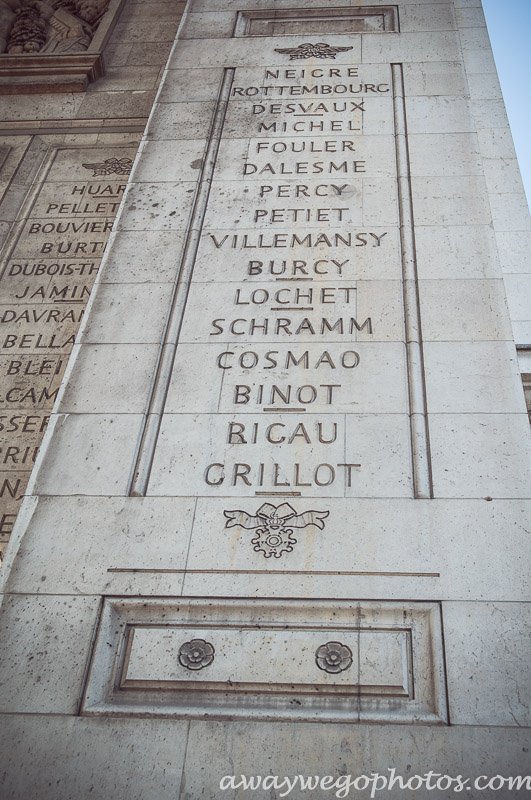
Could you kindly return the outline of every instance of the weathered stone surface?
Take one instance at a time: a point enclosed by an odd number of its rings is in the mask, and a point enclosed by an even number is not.
[[[131,721],[104,717],[136,716],[140,767],[112,748],[105,765],[116,785],[124,763],[129,772],[117,791],[136,797],[131,774],[151,768],[157,736],[172,737],[172,768],[156,790],[146,777],[142,799],[220,797],[223,775],[362,775],[394,766],[407,777],[432,771],[468,777],[526,774],[529,742],[528,655],[530,435],[519,370],[529,375],[528,341],[529,222],[479,0],[388,5],[281,0],[192,0],[130,178],[120,176],[120,158],[135,157],[127,138],[62,142],[54,168],[21,221],[21,250],[8,256],[0,319],[15,326],[0,356],[7,389],[21,404],[8,447],[18,447],[19,426],[44,426],[45,399],[58,398],[8,555],[3,616],[15,662],[6,653],[4,709],[24,714],[63,715],[65,728],[45,723],[58,741],[69,731],[81,750],[119,730],[131,742]],[[149,64],[149,36],[165,39],[171,3],[133,4],[113,35],[113,72],[82,99],[78,120],[112,109],[119,118],[151,107],[156,70],[145,70],[134,97],[123,88],[133,64]],[[89,278],[49,272],[59,256],[95,275],[108,235],[109,243],[63,386],[57,393],[62,354],[34,338],[51,334],[51,311],[70,311]],[[36,685],[22,698],[19,666],[35,642],[53,648],[44,690]],[[76,773],[76,756],[67,747],[61,799],[91,781],[96,797],[108,788],[86,768]],[[2,473],[9,514],[25,480],[13,449]],[[5,781],[16,798],[33,775],[24,754],[13,756]],[[77,192],[80,149],[92,167],[83,184],[107,181],[108,193]],[[94,226],[82,241],[101,250],[75,252],[77,231],[56,228],[69,219]],[[123,193],[115,230],[104,229]],[[13,638],[17,610],[28,634]],[[13,198],[2,219],[18,219]],[[497,793],[472,786],[470,797]],[[56,675],[70,675],[61,693]],[[433,796],[454,796],[447,784]]]

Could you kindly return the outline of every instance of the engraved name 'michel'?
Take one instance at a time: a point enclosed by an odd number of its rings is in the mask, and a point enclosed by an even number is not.
[[[333,47],[326,43],[320,42],[315,44],[309,43],[303,43],[294,48],[275,48],[275,52],[289,55],[291,60],[297,59],[320,58],[330,58],[335,59],[337,53],[344,52],[354,49],[351,47]]]
[[[256,534],[251,540],[255,552],[262,552],[265,558],[275,557],[280,558],[284,552],[292,552],[297,540],[292,536],[294,527],[300,529],[313,525],[322,530],[325,525],[324,521],[329,515],[328,511],[319,511],[311,510],[298,515],[291,505],[284,503],[277,507],[269,503],[265,503],[256,511],[256,516],[252,516],[241,510],[223,511],[227,521],[224,526],[228,528],[238,525],[246,529],[256,529]]]

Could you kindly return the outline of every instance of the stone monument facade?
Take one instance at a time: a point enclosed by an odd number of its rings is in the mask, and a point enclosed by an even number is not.
[[[21,409],[53,399],[47,423],[25,410],[5,414],[19,440],[47,427],[5,555],[1,620],[0,703],[6,736],[1,784],[7,798],[26,798],[37,784],[42,798],[94,797],[151,800],[265,796],[348,796],[521,797],[529,795],[529,588],[531,441],[523,387],[531,372],[529,218],[479,0],[368,2],[341,0],[188,0],[139,148],[125,137],[75,142],[51,138],[7,231],[3,281],[11,293],[2,359]],[[59,354],[37,353],[40,340],[49,348],[67,340],[71,355],[63,375]],[[119,15],[110,40],[123,59]],[[77,336],[75,311],[90,296]]]

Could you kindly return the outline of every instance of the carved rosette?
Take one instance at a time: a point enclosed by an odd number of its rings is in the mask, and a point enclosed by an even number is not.
[[[214,659],[215,650],[213,645],[202,639],[194,639],[184,643],[180,648],[178,660],[180,664],[187,669],[192,670],[200,670],[210,665]]]
[[[331,641],[322,645],[317,649],[315,658],[317,666],[322,670],[332,674],[341,672],[349,669],[353,661],[353,656],[350,648],[340,642]]]

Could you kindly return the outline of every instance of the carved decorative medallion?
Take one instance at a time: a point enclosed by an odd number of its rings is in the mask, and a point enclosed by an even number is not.
[[[295,48],[275,48],[275,52],[289,55],[291,60],[297,59],[320,58],[330,58],[335,59],[337,53],[344,52],[354,49],[351,47],[333,47],[326,43],[321,42],[316,44],[308,43],[301,44]]]
[[[320,669],[329,673],[338,673],[349,669],[353,661],[352,651],[348,646],[338,642],[333,641],[325,643],[319,647],[316,652],[316,664]]]
[[[265,503],[256,511],[256,516],[252,516],[241,510],[223,511],[227,521],[224,526],[228,528],[238,525],[247,529],[256,529],[256,534],[251,540],[255,551],[262,552],[265,558],[275,557],[280,558],[284,552],[291,552],[297,541],[292,535],[294,528],[304,528],[312,524],[322,530],[324,526],[324,519],[330,515],[328,511],[318,511],[310,510],[299,515],[287,502],[277,507],[269,503]]]
[[[210,665],[214,659],[215,650],[212,644],[202,639],[194,639],[185,643],[180,647],[179,654],[179,663],[188,670],[200,670]]]
[[[133,162],[131,158],[124,158],[118,159],[114,157],[99,163],[91,163],[81,164],[84,168],[93,170],[93,177],[104,175],[118,174],[119,175],[128,175],[132,168]]]

